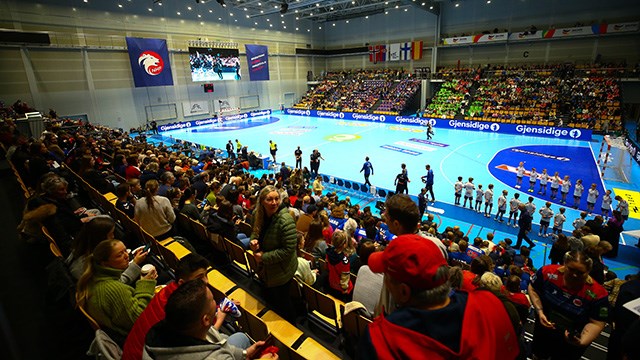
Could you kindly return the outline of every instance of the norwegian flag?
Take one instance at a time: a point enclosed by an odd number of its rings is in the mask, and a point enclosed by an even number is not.
[[[374,63],[375,64],[378,62],[382,62],[386,61],[386,45],[375,45],[373,46],[369,46],[369,61]]]

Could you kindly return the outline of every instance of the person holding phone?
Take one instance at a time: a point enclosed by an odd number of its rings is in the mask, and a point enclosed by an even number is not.
[[[608,292],[588,275],[594,263],[584,252],[572,251],[565,254],[563,265],[550,265],[544,266],[538,270],[528,288],[532,303],[536,313],[533,341],[533,355],[539,358],[564,359],[580,359],[587,348],[599,335],[605,327],[609,311]]]

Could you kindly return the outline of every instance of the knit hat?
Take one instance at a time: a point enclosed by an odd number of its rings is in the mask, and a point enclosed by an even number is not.
[[[446,277],[439,280],[435,279],[436,274],[439,267],[447,264],[441,250],[431,241],[415,234],[408,234],[399,236],[390,242],[383,252],[376,252],[370,255],[368,262],[369,267],[373,272],[389,274],[395,281],[409,285],[412,289],[421,290],[432,289],[443,284],[447,281]]]

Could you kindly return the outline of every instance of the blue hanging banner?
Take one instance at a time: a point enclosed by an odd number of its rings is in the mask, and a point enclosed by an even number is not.
[[[269,80],[268,48],[267,46],[259,45],[250,45],[246,44],[245,47],[249,72],[250,81],[258,81]]]
[[[150,39],[126,37],[127,45],[135,87],[164,86],[173,85],[173,82],[167,45],[165,39]]]

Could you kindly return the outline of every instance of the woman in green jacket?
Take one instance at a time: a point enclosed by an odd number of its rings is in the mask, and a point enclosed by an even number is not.
[[[98,244],[87,260],[87,264],[84,272],[78,282],[76,297],[78,306],[83,307],[100,325],[110,329],[118,335],[126,337],[138,317],[153,297],[156,283],[157,272],[152,270],[135,283],[135,288],[120,282],[121,273],[129,267],[129,255],[124,244],[118,240],[104,240]]]
[[[297,267],[297,257],[296,250],[297,240],[295,223],[286,206],[283,205],[278,191],[274,186],[269,185],[262,189],[259,195],[259,200],[254,215],[250,246],[257,261],[263,266],[267,300],[270,306],[274,307],[276,311],[289,320],[295,320],[295,311],[289,295],[293,280]]]

